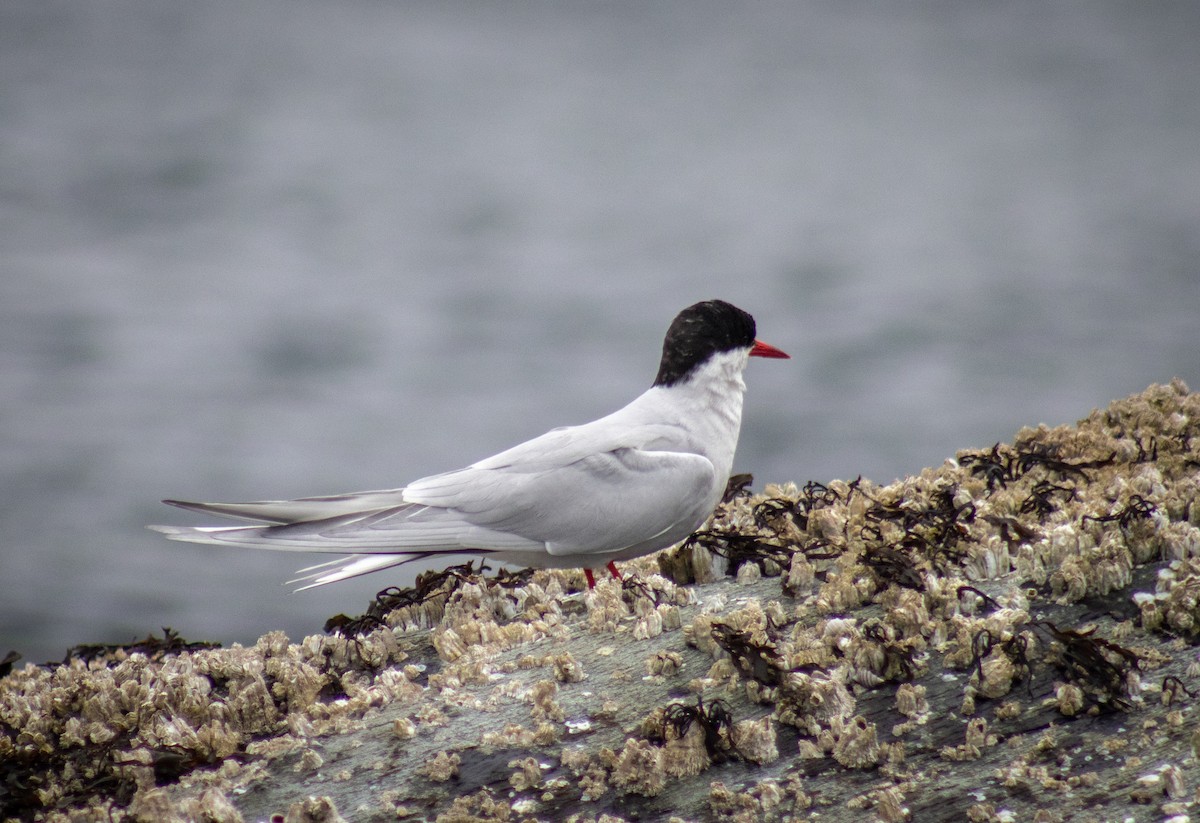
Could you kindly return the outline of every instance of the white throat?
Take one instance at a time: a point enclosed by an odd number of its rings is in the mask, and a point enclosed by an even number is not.
[[[686,380],[658,390],[670,394],[672,405],[687,419],[695,437],[695,450],[710,458],[721,477],[727,478],[731,470],[739,433],[745,388],[743,374],[750,354],[745,348],[715,354],[695,369]]]

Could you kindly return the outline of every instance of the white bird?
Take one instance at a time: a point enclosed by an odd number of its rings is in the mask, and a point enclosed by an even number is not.
[[[287,500],[238,503],[162,502],[196,511],[253,521],[258,525],[206,527],[150,526],[174,540],[287,551],[336,553],[348,556],[301,570],[302,590],[438,555],[477,555],[528,568],[583,568],[591,586],[593,569],[605,566],[618,577],[614,562],[644,555],[680,542],[703,524],[719,503],[731,472],[740,426],[745,385],[742,375],[750,357],[787,358],[788,354],[755,339],[755,322],[749,314],[721,300],[695,303],[678,314],[666,334],[659,371],[651,388],[618,411],[584,425],[559,428],[462,469],[419,479],[402,488]]]

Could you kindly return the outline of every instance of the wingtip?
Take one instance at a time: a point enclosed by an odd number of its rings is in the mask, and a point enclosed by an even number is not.
[[[169,539],[182,542],[221,545],[227,542],[212,536],[221,532],[234,531],[239,527],[199,527],[173,526],[153,524],[145,527],[161,534]]]
[[[326,585],[331,582],[342,579],[339,576],[332,579],[324,579],[325,576],[318,573],[303,576],[286,581],[281,585],[288,586],[296,586],[292,588],[290,593],[297,593]],[[305,583],[305,585],[297,586],[299,583]]]

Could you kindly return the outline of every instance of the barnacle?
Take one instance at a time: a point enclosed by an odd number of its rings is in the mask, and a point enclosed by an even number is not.
[[[1134,601],[1138,606],[1140,614],[1140,622],[1143,628],[1149,631],[1159,630],[1164,624],[1165,615],[1157,600],[1151,595],[1146,595],[1144,599],[1140,599],[1135,595]],[[1181,614],[1176,617],[1182,625],[1186,625],[1189,621]]]
[[[670,733],[662,748],[662,768],[666,775],[673,778],[684,778],[699,774],[709,767],[712,760],[705,744],[707,735],[703,725],[693,724],[681,735]],[[665,731],[670,728],[660,721],[660,727]]]
[[[318,752],[311,748],[305,748],[301,754],[301,757],[293,767],[293,771],[300,773],[307,772],[314,772],[319,769],[324,765],[324,760]]]
[[[758,764],[773,763],[779,755],[772,719],[769,715],[757,720],[744,720],[737,723],[732,730],[731,737],[734,750],[745,759]]]
[[[674,631],[680,629],[682,625],[682,620],[679,605],[675,604],[664,604],[657,605],[656,610],[661,619],[662,625],[664,631]]]
[[[542,680],[533,685],[529,695],[533,706],[531,713],[534,719],[540,720],[544,719],[561,722],[565,716],[564,711],[555,699],[558,692],[558,684],[552,680]]]
[[[1183,798],[1187,795],[1187,787],[1184,779],[1182,770],[1175,764],[1169,764],[1162,769],[1163,786],[1164,794],[1169,798],[1173,800],[1179,800]]]
[[[1160,571],[1156,585],[1156,594],[1152,596],[1143,594],[1135,595],[1133,600],[1141,607],[1143,627],[1158,628],[1164,624],[1172,630],[1190,637],[1200,633],[1200,558],[1172,561],[1167,568]]]
[[[849,768],[871,768],[879,763],[882,750],[877,740],[876,726],[861,716],[856,716],[844,722],[840,717],[834,717],[831,727],[835,740],[831,753],[838,762]]]
[[[427,761],[420,767],[419,771],[433,782],[445,782],[459,775],[459,768],[461,764],[461,756],[455,752],[439,751],[433,758]]]
[[[956,747],[943,747],[939,753],[943,759],[955,761],[974,760],[979,757],[983,748],[993,745],[998,741],[994,735],[989,735],[987,721],[983,718],[972,718],[967,725],[965,733],[965,742]]]
[[[232,803],[225,791],[217,787],[210,787],[202,791],[198,797],[185,799],[180,805],[181,816],[186,820],[219,821],[229,821],[229,823],[240,823],[243,819],[241,814]],[[332,822],[333,818],[325,818]]]
[[[804,553],[798,552],[792,555],[783,585],[785,593],[794,597],[810,589],[815,581],[816,573],[815,568]]]
[[[410,739],[416,735],[416,725],[410,718],[404,717],[396,719],[393,723],[392,728],[393,734],[398,738],[402,740]]]
[[[880,597],[880,603],[887,611],[886,623],[895,629],[901,637],[919,637],[930,632],[931,616],[926,598],[912,588],[892,587]]]
[[[683,658],[678,652],[670,651],[660,651],[646,659],[647,673],[652,676],[671,676],[678,672],[683,664]]]
[[[687,741],[694,730],[699,730],[700,735],[684,748],[693,748],[698,742],[705,753],[705,760],[723,760],[731,752],[738,753],[731,740],[733,720],[726,704],[720,700],[710,701],[706,706],[702,698],[697,698],[695,705],[675,703],[651,715],[646,722],[650,723],[657,720],[658,726],[649,728],[650,736],[659,738],[667,742],[668,747],[672,746],[671,741]],[[688,763],[697,761],[697,757],[684,752],[675,752],[683,755],[683,766],[689,769]]]
[[[928,716],[930,709],[926,696],[926,687],[922,685],[916,685],[909,683],[902,683],[897,687],[896,696],[896,711],[906,717],[915,720]]]
[[[694,617],[691,623],[683,627],[684,636],[687,643],[701,651],[710,654],[716,659],[726,654],[714,639],[712,630],[715,620],[714,616],[709,613],[702,612]]]
[[[675,548],[659,553],[656,557],[662,575],[678,584],[709,583],[716,580],[718,576],[714,568],[711,554],[705,546],[695,542],[686,542]]]
[[[508,782],[518,791],[525,791],[540,786],[542,779],[542,770],[537,760],[531,756],[522,759],[510,760],[506,766],[511,769],[516,769],[510,777]]]
[[[467,651],[467,645],[454,629],[447,628],[433,633],[432,640],[434,647],[442,659],[448,662],[452,662],[463,656]]]
[[[488,751],[504,748],[526,748],[533,744],[534,732],[519,724],[511,723],[498,730],[486,732],[481,736],[481,746]]]
[[[657,611],[652,611],[647,614],[639,618],[635,624],[633,631],[633,637],[637,640],[646,640],[662,634],[663,630],[663,622],[662,615]]]
[[[909,810],[903,805],[905,797],[898,786],[890,786],[878,791],[875,795],[875,811],[882,823],[903,823],[909,819]]]
[[[829,672],[816,672],[812,674],[793,672],[786,675],[778,690],[778,699],[775,712],[780,721],[814,733],[813,729],[817,729],[836,718],[848,716],[856,709],[856,700],[847,687],[845,668],[839,667]]]
[[[756,799],[747,793],[730,789],[721,781],[713,781],[709,788],[708,805],[714,816],[724,819],[761,819],[761,809]]]
[[[141,820],[171,820],[176,817],[172,808],[170,797],[165,790],[155,787],[147,787],[135,793],[129,805],[130,814]],[[241,819],[240,813],[236,819]]]
[[[1016,670],[1013,660],[998,648],[993,654],[980,663],[977,673],[972,680],[978,693],[984,697],[993,699],[1002,697],[1010,692],[1016,674]]]
[[[858,587],[852,574],[844,570],[835,570],[831,569],[828,573],[824,582],[819,588],[816,596],[815,607],[820,613],[829,614],[841,613],[852,610],[862,604],[865,598],[863,593]]]
[[[567,651],[553,657],[552,662],[555,679],[561,682],[567,683],[580,682],[586,678],[582,665]]]
[[[595,633],[614,633],[621,619],[630,614],[629,609],[621,596],[621,587],[614,581],[600,581],[596,587],[588,592],[586,599],[588,610],[587,626],[589,631]]]
[[[665,785],[666,777],[662,762],[663,754],[661,749],[642,739],[629,738],[615,760],[610,778],[611,785],[623,793],[629,793],[650,796],[657,795]]]

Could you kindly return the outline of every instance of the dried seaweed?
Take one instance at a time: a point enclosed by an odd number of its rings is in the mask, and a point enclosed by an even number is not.
[[[753,482],[753,475],[749,473],[736,474],[731,476],[728,481],[720,502],[726,504],[741,496],[747,496],[750,492],[749,488]]]
[[[711,628],[711,633],[715,642],[730,655],[735,666],[746,676],[766,686],[775,687],[781,683],[786,672],[786,668],[774,644],[755,642],[750,632],[735,629],[723,623],[714,623]]]
[[[1151,436],[1149,439],[1149,449],[1140,437],[1135,436],[1133,439],[1138,448],[1138,454],[1133,463],[1155,462],[1158,458],[1158,445],[1157,438]]]
[[[163,637],[159,638],[150,633],[146,638],[125,644],[82,644],[69,648],[62,661],[63,666],[75,659],[87,662],[100,661],[110,664],[135,653],[143,654],[153,661],[160,661],[166,657],[184,652],[207,649],[220,648],[220,643],[203,641],[193,642],[185,640],[175,631],[168,627],[163,627]]]
[[[1189,699],[1194,699],[1198,696],[1197,692],[1190,691],[1179,677],[1172,675],[1167,675],[1163,680],[1161,688],[1165,705],[1170,706],[1177,697],[1178,693],[1183,692]]]
[[[345,637],[362,637],[386,625],[385,618],[392,611],[401,608],[421,605],[439,599],[444,602],[453,592],[489,568],[480,559],[478,570],[470,562],[449,567],[443,570],[426,572],[418,576],[413,587],[404,589],[392,586],[379,591],[364,613],[355,617],[339,614],[329,618],[322,627],[327,634],[335,633]],[[507,574],[502,581],[498,575],[497,582],[503,585],[513,585],[513,579],[525,580],[518,574]]]
[[[918,651],[915,646],[897,641],[892,630],[884,623],[878,620],[873,620],[862,627],[862,639],[877,646],[883,654],[883,662],[875,673],[886,682],[906,682],[914,680],[919,669],[916,659]]]
[[[1085,630],[1063,629],[1048,621],[1035,621],[1032,626],[1045,630],[1055,642],[1049,660],[1066,680],[1080,687],[1100,706],[1126,710],[1130,708],[1128,691],[1129,675],[1140,668],[1141,657],[1135,652],[1103,638],[1093,636],[1094,629]]]
[[[962,585],[957,588],[956,593],[957,599],[961,600],[964,593],[969,592],[974,594],[982,599],[989,610],[994,611],[1003,608],[1002,604],[981,590],[974,586],[968,585]]]
[[[1001,456],[1002,444],[996,443],[988,452],[961,452],[958,457],[958,461],[961,466],[969,469],[974,476],[985,478],[989,490],[993,490],[998,486],[1003,487],[1018,477],[1014,472],[1015,466],[1013,456]]]
[[[175,783],[184,775],[198,768],[209,766],[218,766],[227,759],[244,762],[249,758],[243,752],[236,752],[227,757],[219,757],[211,753],[203,753],[178,746],[146,749],[150,756],[150,763],[155,779],[156,785],[163,786]],[[117,761],[118,765],[126,765],[137,764],[141,761],[128,758],[123,761]]]
[[[726,574],[735,577],[741,566],[749,562],[755,562],[763,572],[767,572],[766,561],[770,560],[780,567],[786,567],[795,549],[787,545],[755,535],[744,534],[731,530],[712,529],[695,532],[684,541],[683,547],[688,548],[698,545],[727,560]]]
[[[801,531],[807,530],[810,513],[838,503],[842,499],[837,491],[817,481],[809,481],[804,486],[795,500],[785,497],[768,498],[756,505],[751,513],[756,523],[760,528],[771,528],[773,521],[781,517],[786,517]]]
[[[694,706],[683,703],[673,703],[665,708],[661,736],[664,742],[668,739],[667,732],[670,728],[677,740],[685,737],[693,724],[699,724],[704,732],[705,750],[714,762],[722,762],[731,755],[737,755],[737,751],[732,741],[733,717],[726,703],[719,699],[709,702],[706,707],[702,697],[698,697]]]
[[[14,664],[22,658],[22,655],[14,650],[10,650],[0,662],[0,678],[6,677],[12,671]]]
[[[1046,480],[1035,485],[1022,503],[1019,510],[1023,514],[1036,514],[1040,520],[1059,508],[1053,497],[1056,493],[1065,495],[1065,501],[1077,499],[1078,495],[1076,488],[1072,486],[1059,485]]]
[[[1029,639],[1024,634],[1016,634],[1003,641],[997,641],[989,630],[983,629],[972,638],[972,655],[971,668],[975,669],[979,680],[984,681],[983,662],[997,647],[1008,658],[1013,667],[1014,681],[1025,683],[1031,697],[1032,695],[1032,676],[1033,666],[1028,656]]]
[[[1069,462],[1058,457],[1057,449],[1047,446],[1040,446],[1024,451],[1018,451],[1015,466],[1015,476],[1019,477],[1031,471],[1036,465],[1062,477],[1076,476],[1083,480],[1089,480],[1086,470],[1112,465],[1117,453],[1112,453],[1106,458],[1087,461]]]
[[[119,746],[128,745],[128,733],[106,744],[72,748],[60,747],[48,752],[22,748],[0,760],[0,816],[4,819],[33,820],[49,811],[42,798],[42,792],[61,781],[64,773],[93,775],[77,792],[63,797],[54,807],[61,809],[83,802],[96,795],[111,797],[118,805],[127,806],[138,788],[134,777],[121,775],[117,768],[123,764],[116,761],[114,756]]]
[[[904,531],[902,538],[885,545],[891,551],[870,561],[876,565],[899,562],[891,555],[911,552],[929,559],[942,569],[961,560],[958,544],[969,534],[968,524],[974,520],[976,513],[975,504],[968,502],[960,506],[955,504],[956,485],[932,493],[927,504],[918,506],[909,500],[886,503],[867,496],[873,505],[863,514],[869,525],[863,528],[863,538],[869,542],[873,539],[882,540],[883,530],[871,523],[891,522]],[[916,567],[916,557],[910,557],[907,566]],[[907,577],[910,582],[900,584],[913,588],[920,588]],[[876,546],[876,555],[881,552]]]
[[[990,491],[1019,479],[1036,467],[1040,467],[1063,478],[1074,476],[1084,480],[1088,479],[1087,470],[1094,469],[1110,465],[1115,461],[1116,451],[1105,458],[1087,461],[1071,462],[1060,458],[1056,447],[1038,443],[1026,449],[997,443],[988,451],[959,453],[958,460],[960,465],[971,470],[973,475],[984,478]]]
[[[1026,525],[1017,518],[1001,515],[984,515],[983,519],[994,526],[999,530],[1001,538],[1012,547],[1036,541],[1040,535],[1036,530]]]
[[[860,559],[862,563],[872,575],[878,588],[885,589],[893,583],[902,587],[924,592],[925,586],[924,576],[911,552],[899,544],[883,544],[885,545],[868,546],[862,554]]]
[[[1082,519],[1099,523],[1116,522],[1123,528],[1127,528],[1138,520],[1147,519],[1158,510],[1156,505],[1137,494],[1131,496],[1127,505],[1118,511],[1110,514],[1101,516],[1085,515]]]

